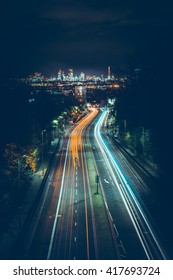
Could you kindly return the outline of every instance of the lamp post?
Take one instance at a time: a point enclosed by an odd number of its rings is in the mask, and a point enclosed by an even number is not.
[[[97,185],[96,194],[99,194],[98,190],[99,182],[99,178],[100,180],[98,173],[95,177],[95,181]]]
[[[28,157],[27,155],[22,155],[24,156],[19,157],[17,161],[18,169],[18,202],[19,204],[20,202],[21,192],[21,159],[25,158],[29,158]],[[21,228],[21,208],[20,204],[19,205],[18,207],[19,209],[19,228]]]
[[[42,130],[41,132],[42,138],[42,174],[44,177],[44,132],[46,132],[46,130]]]

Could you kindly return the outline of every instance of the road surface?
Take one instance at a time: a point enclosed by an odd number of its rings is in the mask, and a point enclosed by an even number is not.
[[[70,259],[74,260],[93,259],[167,259],[167,256],[159,239],[157,233],[157,229],[147,208],[142,198],[141,194],[147,190],[141,182],[137,173],[118,148],[111,143],[104,133],[104,127],[106,122],[108,111],[104,110],[100,112],[96,109],[93,110],[64,135],[64,136],[45,185],[44,190],[36,209],[26,235],[19,250],[19,257],[23,259]],[[139,188],[143,188],[143,192],[140,193]]]

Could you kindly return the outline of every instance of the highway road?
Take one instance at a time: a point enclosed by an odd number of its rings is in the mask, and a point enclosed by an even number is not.
[[[94,132],[95,138],[99,147],[100,152],[95,150],[95,160],[103,160],[105,167],[98,165],[99,172],[103,175],[103,169],[106,170],[104,178],[101,175],[101,184],[103,185],[103,189],[112,218],[113,223],[117,226],[117,235],[121,240],[126,252],[126,259],[167,259],[168,257],[158,236],[159,232],[151,213],[146,206],[144,196],[148,201],[150,198],[150,189],[128,161],[120,149],[114,146],[104,133],[102,133],[102,129],[106,126],[105,120],[107,119],[108,112],[106,109],[100,117],[95,127]],[[151,206],[154,201],[150,201]]]
[[[109,259],[117,259],[116,244],[110,223],[107,219],[107,215],[105,209],[101,215],[101,220],[96,221],[96,217],[100,217],[100,213],[94,212],[94,209],[92,196],[95,195],[95,189],[91,191],[90,180],[86,160],[86,145],[88,145],[86,138],[83,136],[87,128],[98,113],[98,110],[93,110],[77,124],[73,130],[68,132],[64,137],[45,186],[43,194],[38,206],[30,227],[20,249],[20,258],[29,259]],[[104,240],[108,246],[105,250]],[[98,229],[103,231],[98,233]],[[98,199],[100,204],[100,196]]]
[[[142,193],[147,190],[141,182],[137,173],[124,156],[121,151],[112,144],[104,132],[104,127],[107,119],[108,111],[104,110],[100,112],[96,109],[92,109],[89,113],[64,135],[58,152],[55,157],[54,162],[44,188],[43,193],[19,251],[19,258],[24,259],[70,259],[74,260],[93,259],[167,259],[167,256],[159,239],[157,233],[157,229],[147,208],[142,198]],[[99,175],[99,183],[96,182],[96,175]]]

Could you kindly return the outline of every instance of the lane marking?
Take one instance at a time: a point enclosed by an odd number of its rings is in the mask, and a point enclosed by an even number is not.
[[[57,222],[57,221],[59,217],[59,211],[62,197],[62,193],[64,188],[64,183],[66,167],[68,151],[69,147],[69,140],[68,143],[67,147],[65,160],[63,172],[61,184],[61,186],[59,198],[56,211],[55,218],[52,231],[49,247],[47,257],[47,259],[50,259],[50,257],[52,249],[54,238]]]
[[[114,228],[116,233],[116,237],[119,237],[119,234],[117,229],[114,223],[113,222],[113,226]]]
[[[100,134],[99,127],[100,129],[100,121],[103,117],[101,116],[95,128],[95,136],[99,145],[100,148],[105,155],[105,157],[107,153],[109,156],[109,160],[111,160],[113,165],[113,168],[112,167],[109,162],[107,158],[106,157],[105,163],[107,162],[115,182],[119,188],[120,193],[129,214],[132,222],[138,235],[138,237],[142,245],[146,255],[148,259],[152,259],[152,255],[151,251],[145,243],[145,238],[143,234],[136,218],[134,215],[133,211],[133,207],[138,209],[143,219],[142,221],[145,222],[145,226],[150,230],[150,234],[151,234],[158,247],[158,248],[164,259],[166,259],[166,258],[158,241],[151,229],[149,224],[137,200],[128,183],[122,173],[122,172],[119,167],[114,158],[111,154],[103,140]],[[116,177],[114,174],[113,169],[116,171],[120,180],[122,181],[123,187],[119,187]],[[97,137],[97,132],[98,134],[99,139],[100,137],[100,142]],[[130,196],[127,191],[127,190],[127,188],[130,193]],[[134,204],[133,205],[132,207],[130,203]],[[103,116],[105,115],[104,113]]]
[[[110,211],[108,212],[111,220],[113,223],[113,219],[111,214]]]
[[[125,256],[126,254],[126,252],[123,244],[121,240],[120,239],[121,246],[123,249]]]
[[[105,183],[109,184],[109,181],[108,181],[105,179],[104,178]]]

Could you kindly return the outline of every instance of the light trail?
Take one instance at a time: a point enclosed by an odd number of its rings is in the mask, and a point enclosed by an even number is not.
[[[79,124],[76,128],[72,133],[71,141],[74,142],[72,141],[76,140],[76,143],[72,143],[73,147],[75,144],[75,154],[77,151],[77,154],[76,159],[78,160],[78,164],[79,164],[79,160],[78,151],[77,147],[79,146],[81,153],[80,152],[81,158],[81,164],[83,180],[84,198],[85,217],[85,226],[86,236],[87,254],[87,258],[89,261],[90,257],[89,242],[88,223],[89,225],[88,218],[87,199],[86,180],[85,171],[86,167],[84,158],[83,145],[82,136],[84,129],[88,126],[98,113],[98,110],[94,109],[79,123]],[[73,151],[72,149],[72,153],[73,155]],[[73,140],[73,135],[74,137],[74,139]],[[75,137],[76,136],[77,134],[77,137]],[[74,162],[74,157],[73,160]]]
[[[66,252],[68,249],[68,258],[70,259],[71,252],[72,234],[73,219],[74,209],[74,189],[75,188],[71,187],[75,185],[75,169],[73,169],[72,172],[71,181],[70,196],[68,206],[68,216],[66,221],[66,239],[65,243],[64,258],[66,257]],[[71,165],[69,163],[69,171],[66,173],[69,174],[70,169]],[[68,187],[68,186],[67,182],[66,185],[66,191]],[[64,199],[65,206],[67,206]],[[68,243],[68,238],[69,240],[69,246]],[[70,162],[70,157],[69,160]],[[66,194],[67,196],[67,193]],[[63,210],[62,211],[63,213]]]
[[[99,183],[103,200],[108,221],[108,223],[110,227],[111,234],[113,242],[113,245],[115,249],[116,253],[118,259],[121,259],[121,255],[122,256],[118,247],[117,237],[119,237],[119,234],[115,225],[113,222],[113,220],[107,204],[105,193],[102,184],[101,180]],[[96,224],[94,213],[94,207],[91,199],[91,203],[93,208],[93,230],[95,230],[94,235],[95,250],[96,254],[96,259],[99,259],[99,250],[97,236],[96,231],[96,227],[95,222]],[[99,174],[98,168],[94,157],[93,150],[93,149],[89,135],[90,133],[91,128],[90,126],[88,133],[89,133],[87,136],[87,141],[89,144],[90,150],[92,157],[93,163],[95,168],[96,174]],[[91,198],[91,190],[89,187],[90,196]],[[85,164],[86,164],[87,167],[87,161]],[[95,146],[94,148],[96,149]]]
[[[55,218],[53,227],[52,231],[51,238],[50,242],[47,256],[47,260],[49,260],[51,255],[53,243],[55,235],[56,227],[59,215],[59,211],[62,197],[62,195],[64,184],[65,173],[67,160],[68,150],[67,148],[66,154],[64,166],[62,180],[60,193],[58,203],[57,205]],[[69,143],[68,141],[68,146],[66,147],[69,147]]]
[[[93,230],[94,242],[94,247],[95,251],[96,259],[98,259],[98,246],[97,242],[96,225],[94,213],[94,208],[92,199],[92,195],[90,185],[89,174],[88,170],[87,165],[86,153],[84,153],[84,160],[86,171],[86,175],[88,184],[89,188],[88,186],[89,198],[91,207],[92,223]],[[88,143],[89,142],[90,142],[89,136],[86,138]],[[92,151],[91,146],[91,142],[90,144],[90,148]]]
[[[38,215],[34,224],[31,236],[27,244],[25,252],[25,256],[27,256],[29,253],[30,248],[34,238],[39,221],[45,207],[46,201],[48,194],[50,186],[50,184],[54,184],[52,182],[54,176],[58,177],[59,178],[61,176],[64,164],[62,153],[61,152],[60,158],[60,162],[58,171],[57,171],[53,173],[52,174],[49,179],[49,183],[48,183],[43,197],[43,201],[41,201],[40,208]],[[55,161],[54,164],[54,168],[52,169],[55,169]],[[56,187],[56,183],[54,183],[55,188]]]
[[[92,109],[90,113],[82,119],[72,132],[71,135],[70,145],[69,150],[70,150],[72,154],[72,158],[74,167],[76,166],[76,160],[79,166],[80,166],[79,155],[78,151],[82,149],[82,133],[84,129],[98,113],[98,110],[94,109]]]
[[[102,113],[95,127],[94,134],[99,146],[105,161],[108,167],[115,184],[118,188],[120,194],[123,200],[125,206],[128,212],[135,229],[140,241],[146,255],[148,259],[154,259],[153,252],[152,254],[151,248],[158,255],[162,257],[163,259],[167,259],[166,255],[160,245],[155,233],[146,216],[142,208],[132,190],[123,173],[117,163],[114,157],[108,148],[107,144],[103,138],[100,131],[106,117],[107,117],[108,111],[104,110]],[[116,173],[121,183],[118,182],[115,175],[115,171]],[[144,233],[144,232],[148,232],[148,241]],[[157,253],[156,251],[157,248]]]
[[[85,213],[86,229],[86,233],[87,249],[87,258],[89,261],[89,243],[88,228],[88,218],[87,203],[86,188],[86,182],[85,173],[84,166],[84,162],[82,154],[82,150],[81,151],[82,170],[83,181],[84,195],[84,201]]]
[[[69,206],[73,207],[73,198],[72,194],[73,190],[71,187],[70,192],[70,203],[68,203],[68,180],[65,180],[64,183],[63,192],[60,209],[59,212],[61,217],[62,218],[58,220],[57,230],[58,234],[55,234],[54,243],[55,245],[56,243],[58,244],[58,248],[60,248],[62,240],[63,237],[66,236],[65,243],[65,249],[63,249],[64,257],[65,258],[67,254],[67,237],[69,233],[70,237],[72,235],[71,228],[73,220],[73,213],[70,207],[67,208],[67,215],[64,215],[67,202]],[[69,173],[71,169],[71,158],[72,157],[68,156],[68,160],[66,164],[66,174],[70,174]],[[74,170],[73,170],[71,178],[72,186],[74,183]],[[56,255],[56,251],[55,246],[53,246],[52,251],[52,255],[53,257],[55,253]],[[68,250],[70,256],[71,245],[70,243]],[[64,224],[65,226],[65,230],[63,230]]]
[[[73,231],[74,213],[77,213],[73,203],[77,204],[78,198],[77,200],[78,192],[76,188],[78,181],[78,171],[77,169],[78,165],[81,169],[82,175],[82,181],[84,201],[85,219],[85,227],[87,255],[87,259],[89,259],[90,252],[89,251],[88,215],[87,202],[86,176],[85,173],[85,165],[83,155],[83,146],[82,135],[84,130],[90,123],[98,113],[98,110],[92,109],[90,113],[81,120],[69,135],[69,139],[67,147],[63,171],[60,193],[58,202],[56,210],[55,218],[52,230],[50,242],[47,257],[49,259],[54,256],[57,241],[58,243],[58,248],[61,248],[62,240],[65,235],[64,252],[64,258],[68,257],[70,260],[71,256],[71,251],[73,236]],[[61,220],[57,221],[60,215],[61,213]],[[75,242],[77,242],[77,238],[75,235]],[[76,226],[77,228],[77,221]]]

